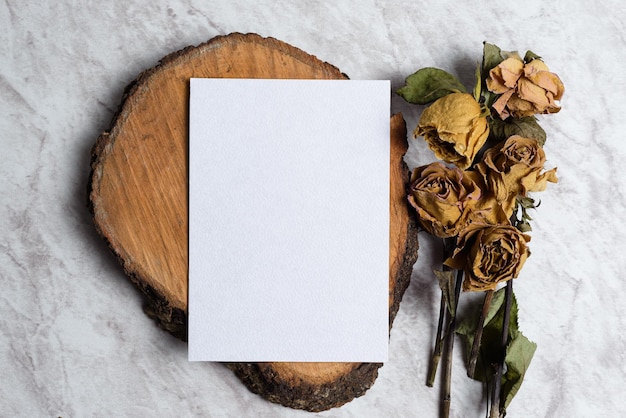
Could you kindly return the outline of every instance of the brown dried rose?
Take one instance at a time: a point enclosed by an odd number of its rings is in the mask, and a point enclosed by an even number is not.
[[[564,86],[560,79],[555,73],[551,73],[546,65],[539,59],[535,59],[525,64],[519,56],[515,55],[504,60],[490,71],[486,83],[488,90],[501,95],[492,106],[503,120],[510,116],[518,118],[538,114],[559,112],[560,108],[556,102],[561,99],[564,92]]]
[[[486,184],[480,172],[472,170],[463,171],[466,176],[473,180],[476,185],[481,189],[481,196],[479,200],[468,215],[468,223],[473,223],[491,225],[509,225],[512,213],[507,213],[497,199],[495,195]]]
[[[469,167],[477,153],[487,140],[489,129],[486,117],[482,115],[481,107],[470,94],[462,93],[451,93],[435,101],[432,105],[425,109],[414,132],[414,137],[423,136],[431,150],[435,153],[436,157],[446,162],[454,164],[462,169]]]
[[[481,191],[470,177],[466,176],[459,168],[450,168],[439,162],[415,168],[412,175],[408,198],[409,202],[415,209],[418,215],[420,224],[430,233],[441,238],[455,236],[463,228],[472,209],[481,197]]]
[[[526,138],[514,135],[486,151],[481,162],[474,167],[481,176],[484,183],[508,217],[511,217],[517,196],[527,196],[528,192],[545,190],[548,182],[557,183],[556,168],[543,172],[546,157],[543,149],[539,144],[536,139]]]
[[[459,235],[457,245],[451,257],[443,263],[452,268],[464,271],[465,277],[462,288],[466,291],[482,291],[495,289],[498,283],[505,282],[518,276],[526,260],[530,254],[526,244],[531,240],[529,236],[522,233],[516,228],[510,225],[486,226],[472,224]]]

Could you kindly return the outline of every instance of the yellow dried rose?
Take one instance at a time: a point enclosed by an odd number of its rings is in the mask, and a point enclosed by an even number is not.
[[[470,177],[465,175],[459,168],[450,168],[438,161],[415,169],[412,174],[408,198],[409,202],[416,210],[420,224],[430,233],[438,237],[443,238],[455,236],[466,224],[468,216],[473,208],[481,197],[481,191]]]
[[[490,71],[486,83],[488,90],[501,96],[494,102],[493,107],[503,120],[510,116],[518,118],[546,113],[556,113],[561,109],[556,102],[561,99],[564,92],[564,86],[560,79],[555,73],[551,73],[545,63],[539,59],[535,59],[525,64],[519,56],[514,55],[504,60]]]
[[[477,153],[487,140],[489,132],[487,120],[482,114],[480,106],[469,93],[451,93],[437,100],[429,107],[425,109],[414,132],[414,137],[423,136],[430,149],[435,153],[436,157],[446,162],[454,164],[462,169],[469,167]]]
[[[459,235],[457,245],[451,256],[443,263],[452,268],[464,271],[465,277],[462,288],[466,291],[482,291],[495,289],[498,283],[505,282],[518,276],[526,260],[530,254],[527,245],[530,240],[529,236],[522,233],[516,228],[510,225],[486,226],[472,224]]]
[[[540,191],[545,190],[548,182],[556,183],[558,180],[556,176],[556,168],[543,172],[546,158],[544,150],[535,139],[522,137],[518,135],[513,135],[504,141],[487,150],[484,155],[482,161],[475,165],[476,171],[480,174],[486,187],[493,195],[508,218],[512,215],[517,196],[527,196],[528,192]]]

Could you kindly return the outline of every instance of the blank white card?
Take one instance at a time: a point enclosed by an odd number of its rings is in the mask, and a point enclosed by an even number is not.
[[[390,81],[314,80],[191,79],[190,86],[189,155],[189,360],[239,362],[386,362],[388,345],[389,252],[389,139]]]

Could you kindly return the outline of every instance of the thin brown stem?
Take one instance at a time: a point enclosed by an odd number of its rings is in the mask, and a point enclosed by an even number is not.
[[[442,291],[441,299],[439,317],[435,345],[432,356],[431,361],[429,374],[427,380],[427,386],[431,387],[433,386],[436,373],[443,349],[443,326],[446,309],[445,299]]]
[[[510,318],[513,292],[512,285],[512,279],[507,282],[505,293],[505,307],[502,330],[501,349],[500,357],[496,366],[496,370],[494,374],[493,391],[492,397],[490,418],[497,418],[502,417],[500,401],[501,383],[508,340],[508,329]]]
[[[449,324],[449,319],[445,322],[446,314],[446,299],[442,289],[438,324],[436,338],[430,365],[430,368],[426,383],[428,387],[433,387],[438,367],[443,351],[443,344],[449,328],[444,329],[444,323]],[[443,246],[443,260],[446,260],[452,252],[454,248],[454,239],[450,238],[446,238],[442,240]],[[450,270],[447,266],[443,266],[444,271]]]
[[[455,289],[454,309],[449,322],[448,331],[446,337],[446,355],[445,359],[446,363],[444,386],[444,392],[442,400],[442,414],[444,418],[448,418],[450,413],[451,397],[452,356],[454,343],[454,338],[456,323],[456,313],[458,308],[458,304],[463,276],[463,271],[458,269],[456,278]]]
[[[467,375],[472,378],[473,378],[475,374],[476,365],[479,352],[480,344],[482,339],[482,335],[484,327],[484,323],[485,319],[490,307],[493,296],[495,292],[494,290],[490,290],[485,293],[485,296],[480,316],[478,320],[477,328],[475,334],[473,343],[469,358]]]

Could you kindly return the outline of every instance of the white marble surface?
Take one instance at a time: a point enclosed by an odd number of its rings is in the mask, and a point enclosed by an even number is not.
[[[436,248],[423,236],[421,256],[391,333],[390,358],[367,394],[340,408],[313,415],[269,403],[250,392],[220,364],[187,362],[187,346],[156,327],[142,312],[142,300],[94,230],[85,204],[90,146],[109,123],[125,85],[167,53],[231,32],[252,32],[281,39],[339,67],[353,79],[391,79],[394,88],[419,67],[436,66],[457,74],[469,85],[485,39],[506,49],[535,50],[562,78],[566,87],[562,113],[540,119],[549,136],[546,148],[550,165],[559,167],[560,183],[540,195],[543,204],[535,214],[531,256],[516,284],[523,332],[539,346],[523,387],[509,409],[509,417],[620,417],[626,415],[623,389],[626,373],[624,249],[625,213],[626,103],[626,7],[621,0],[594,1],[456,2],[335,1],[324,4],[316,2],[219,0],[207,3],[198,1],[36,2],[6,0],[0,4],[0,250],[0,416],[150,416],[361,417],[366,416],[437,417],[439,391],[424,385],[439,297],[429,271],[437,260]],[[453,379],[453,417],[483,417],[481,386],[467,380],[458,352]],[[422,142],[411,145],[409,160],[412,166],[433,160]],[[391,111],[403,111],[412,130],[420,111],[394,98]]]

